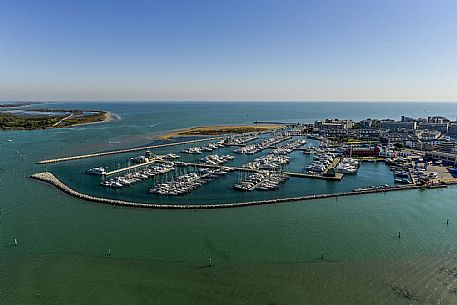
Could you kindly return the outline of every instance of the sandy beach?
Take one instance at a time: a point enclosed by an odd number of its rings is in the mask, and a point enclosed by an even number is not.
[[[267,131],[283,127],[282,125],[272,125],[266,124],[264,125],[238,125],[204,126],[200,126],[183,129],[174,130],[157,136],[156,138],[160,140],[166,140],[177,137],[190,136],[213,136],[227,134],[238,134],[250,132],[258,132]]]
[[[104,116],[103,120],[98,121],[75,124],[71,125],[71,127],[73,127],[87,125],[102,123],[109,122],[113,120],[119,120],[120,118],[120,117],[108,111],[104,111]]]

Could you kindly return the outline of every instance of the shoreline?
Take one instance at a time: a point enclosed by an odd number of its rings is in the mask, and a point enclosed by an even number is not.
[[[169,140],[175,138],[193,136],[191,137],[212,136],[216,136],[228,134],[239,134],[251,132],[261,132],[270,131],[274,129],[284,127],[280,125],[265,124],[255,125],[244,124],[242,125],[219,125],[197,126],[185,128],[166,131],[163,133],[157,135],[154,139],[163,140]]]
[[[55,129],[66,128],[70,128],[92,124],[105,123],[115,120],[121,120],[120,116],[114,114],[109,111],[100,110],[96,110],[92,112],[97,112],[97,116],[103,114],[103,119],[101,120],[77,123],[72,124],[70,123],[64,126],[59,125],[64,122],[67,123],[66,119],[67,120],[73,119],[74,114],[67,115],[66,117],[63,117],[58,121],[52,125],[39,127],[35,127],[29,128],[20,126],[20,127],[17,126],[9,128],[0,127],[0,131],[12,131],[23,130],[27,131],[40,130]],[[69,111],[71,114],[74,110]],[[34,111],[39,111],[38,109]],[[51,111],[56,111],[55,109]],[[87,111],[82,111],[85,112]]]
[[[83,123],[74,124],[70,126],[67,127],[69,128],[76,127],[80,126],[96,124],[109,122],[115,120],[120,120],[120,117],[108,111],[101,111],[104,112],[104,119],[100,121],[89,122]],[[114,117],[116,118],[113,118]]]
[[[417,185],[397,186],[387,188],[345,192],[325,194],[309,195],[295,197],[249,201],[244,202],[230,203],[200,204],[169,204],[147,203],[134,202],[122,200],[98,197],[78,192],[69,187],[50,172],[41,172],[30,175],[30,178],[47,183],[72,196],[83,200],[103,204],[136,208],[169,209],[217,209],[243,207],[259,205],[279,204],[303,201],[342,197],[353,196],[377,193],[382,193],[398,191],[414,190],[440,188],[445,188],[449,185],[457,184],[456,182],[452,182],[442,185],[430,186],[426,188]]]

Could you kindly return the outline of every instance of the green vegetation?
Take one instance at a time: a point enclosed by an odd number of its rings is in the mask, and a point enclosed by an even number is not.
[[[2,112],[0,115],[0,128],[4,130],[7,129],[41,129],[48,128],[57,123],[63,117],[59,116],[51,116],[53,117],[47,116],[22,116],[9,113]]]
[[[84,113],[83,113],[79,115],[75,115],[72,117],[63,121],[60,127],[67,127],[75,125],[85,124],[105,121],[107,118],[107,113],[102,111],[99,112],[94,113],[96,114],[84,115]]]
[[[10,103],[6,103],[0,104],[0,108],[13,108],[27,106],[34,104],[30,102],[12,102]]]
[[[336,143],[341,144],[363,144],[378,143],[378,141],[376,141],[370,138],[356,138],[343,135],[341,136],[339,136],[332,138]]]
[[[239,134],[251,132],[257,132],[268,131],[279,128],[284,127],[280,125],[237,125],[235,126],[214,126],[196,127],[180,130],[174,131],[160,136],[158,138],[163,140],[181,136],[205,136],[212,135],[235,134]]]
[[[31,130],[36,129],[55,128],[70,127],[75,125],[91,123],[104,121],[109,119],[110,117],[109,113],[102,111],[91,111],[95,113],[88,114],[84,111],[80,110],[66,110],[39,109],[35,110],[29,110],[22,112],[19,114],[7,112],[0,112],[0,130],[11,130],[22,129]],[[55,112],[55,115],[48,113],[52,113]],[[39,114],[41,111],[43,115]]]

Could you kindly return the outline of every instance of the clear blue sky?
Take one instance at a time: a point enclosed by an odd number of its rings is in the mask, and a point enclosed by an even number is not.
[[[276,1],[237,0],[216,1],[92,0],[88,1],[42,0],[1,0],[0,5],[0,100],[369,100],[457,100],[457,0],[404,0]]]

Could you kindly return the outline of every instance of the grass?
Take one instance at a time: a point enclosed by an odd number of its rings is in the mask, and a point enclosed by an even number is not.
[[[239,134],[253,132],[257,132],[268,131],[283,127],[280,125],[237,125],[233,126],[210,126],[194,127],[186,129],[178,130],[167,133],[159,136],[158,138],[162,140],[170,139],[175,137],[188,136],[203,136],[214,135],[212,136],[227,134]]]
[[[26,110],[21,115],[7,112],[0,112],[0,130],[19,130],[23,129],[28,130],[52,128],[56,128],[69,127],[77,125],[93,123],[97,122],[108,121],[111,117],[109,112],[100,111],[96,111],[96,113],[89,115],[84,115],[86,112],[79,110],[70,110],[65,111],[72,114],[73,116],[59,123],[59,121],[65,118],[67,116],[60,114],[63,110],[57,110],[40,109],[36,110],[30,110],[34,112],[56,112],[56,115],[28,115]]]

